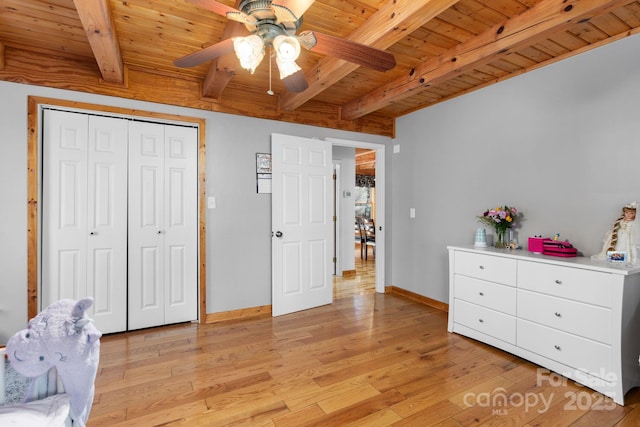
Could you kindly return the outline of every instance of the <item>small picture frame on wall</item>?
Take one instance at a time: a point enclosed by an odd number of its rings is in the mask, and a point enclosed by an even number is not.
[[[260,174],[268,173],[272,173],[271,164],[271,154],[265,153],[256,153],[256,172]]]
[[[256,171],[257,193],[268,194],[272,192],[272,186],[271,188],[272,179],[272,175],[271,154],[267,153],[256,153]]]
[[[612,262],[626,262],[627,260],[627,252],[625,251],[607,251],[607,261]]]

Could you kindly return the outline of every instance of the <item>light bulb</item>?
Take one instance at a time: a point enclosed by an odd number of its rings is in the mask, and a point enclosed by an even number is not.
[[[255,34],[245,37],[238,37],[233,39],[234,49],[236,55],[239,60],[242,67],[248,70],[253,74],[253,73],[264,57],[264,44],[261,38]]]
[[[298,57],[300,53],[300,45],[298,41],[295,37],[289,36],[279,35],[275,37],[273,43],[277,57],[284,61],[295,61]]]
[[[283,60],[277,55],[276,61],[280,74],[280,78],[283,79],[293,74],[301,69],[294,60],[290,61]]]

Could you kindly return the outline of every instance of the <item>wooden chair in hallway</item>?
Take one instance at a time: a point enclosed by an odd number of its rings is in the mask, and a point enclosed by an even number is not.
[[[366,248],[365,236],[363,231],[362,222],[362,218],[356,217],[354,230],[355,232],[355,242],[359,245],[360,249],[360,253],[361,259],[364,259],[364,252]]]
[[[375,234],[375,221],[372,219],[363,219],[361,223],[361,230],[363,234],[364,238],[364,242],[365,262],[368,258],[368,248],[372,246],[373,254],[375,258],[375,249],[376,245]]]

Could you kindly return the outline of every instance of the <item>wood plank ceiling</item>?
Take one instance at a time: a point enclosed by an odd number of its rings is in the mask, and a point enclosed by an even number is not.
[[[409,113],[637,33],[640,26],[640,1],[618,0],[315,0],[307,11],[299,31],[311,30],[352,40],[392,52],[396,59],[397,67],[385,72],[373,71],[335,58],[304,50],[298,60],[310,86],[303,93],[287,93],[274,70],[271,84],[269,61],[265,60],[253,75],[240,68],[233,53],[192,68],[179,68],[173,65],[174,60],[225,39],[240,26],[204,8],[182,0],[0,0],[0,79],[10,81],[102,94],[263,118],[392,136],[396,118]],[[225,6],[238,7],[240,0],[219,0]],[[275,95],[266,94],[270,84]]]
[[[356,153],[355,157],[356,163],[356,175],[366,175],[375,176],[376,156],[376,151],[370,149],[356,148]]]

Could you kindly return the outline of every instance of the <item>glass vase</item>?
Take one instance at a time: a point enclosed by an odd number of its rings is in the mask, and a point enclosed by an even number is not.
[[[503,229],[496,229],[496,240],[494,246],[497,248],[506,248],[509,246],[507,230]]]

